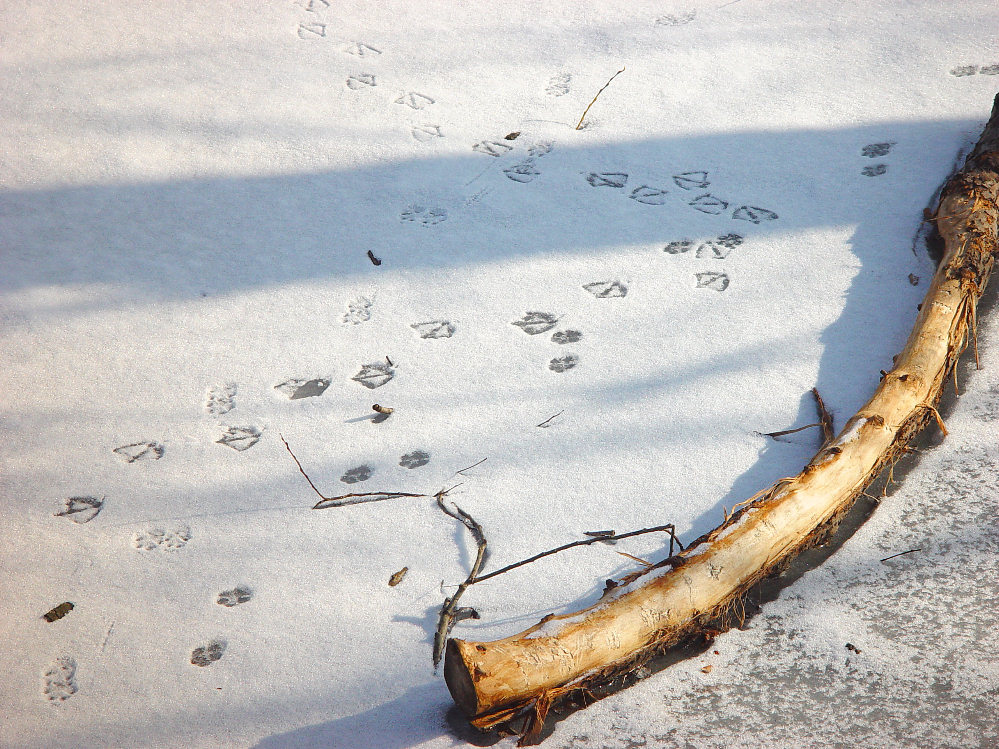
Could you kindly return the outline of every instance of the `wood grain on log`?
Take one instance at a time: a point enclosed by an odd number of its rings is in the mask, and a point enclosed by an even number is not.
[[[755,583],[779,569],[795,554],[812,544],[823,529],[843,515],[873,479],[901,455],[909,441],[933,420],[944,428],[936,408],[945,380],[976,333],[976,306],[993,267],[999,238],[999,94],[990,120],[963,168],[944,186],[935,219],[944,244],[944,255],[921,306],[910,338],[870,400],[848,421],[840,434],[825,445],[796,477],[782,480],[748,500],[720,525],[672,557],[608,590],[598,603],[574,614],[548,617],[524,632],[497,641],[477,642],[451,638],[446,647],[445,678],[453,698],[476,726],[485,730],[524,714],[534,715],[527,739],[535,737],[550,703],[565,695],[605,681],[696,631],[724,611]]]

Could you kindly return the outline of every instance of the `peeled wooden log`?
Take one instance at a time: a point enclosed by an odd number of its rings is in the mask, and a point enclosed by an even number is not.
[[[444,676],[453,698],[477,728],[488,729],[526,715],[528,719],[524,744],[535,738],[550,704],[561,697],[604,683],[704,627],[732,606],[755,583],[782,568],[795,554],[813,544],[830,524],[842,516],[873,479],[901,456],[909,442],[932,420],[947,434],[936,408],[945,381],[976,332],[976,307],[999,251],[999,94],[990,120],[963,168],[944,187],[934,220],[944,243],[944,255],[922,304],[910,337],[871,399],[848,421],[840,434],[825,445],[797,476],[780,481],[746,501],[720,525],[679,553],[610,587],[596,604],[577,613],[548,617],[526,631],[497,641],[448,640]]]

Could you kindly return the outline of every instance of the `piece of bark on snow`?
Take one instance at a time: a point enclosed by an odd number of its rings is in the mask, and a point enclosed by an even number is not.
[[[476,727],[487,729],[526,715],[523,743],[534,742],[551,701],[607,681],[695,631],[722,613],[756,582],[777,570],[795,554],[812,544],[828,525],[840,518],[882,469],[897,460],[912,438],[933,420],[944,428],[936,409],[945,379],[976,332],[976,305],[991,272],[997,249],[999,214],[999,94],[989,122],[962,169],[944,186],[935,219],[944,244],[944,255],[922,304],[911,334],[892,371],[886,373],[872,398],[849,420],[837,438],[825,445],[797,476],[780,481],[746,501],[740,509],[680,553],[608,590],[597,604],[574,614],[548,617],[522,633],[486,643],[451,638],[446,651],[445,676],[451,695]]]

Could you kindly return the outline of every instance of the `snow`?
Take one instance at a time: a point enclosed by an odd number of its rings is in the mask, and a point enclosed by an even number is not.
[[[923,208],[985,122],[998,86],[995,3],[702,2],[448,3],[89,3],[86,7],[42,0],[4,9],[0,89],[0,390],[2,398],[0,675],[0,746],[459,747],[471,741],[430,658],[437,611],[474,559],[474,541],[429,498],[402,498],[324,510],[282,443],[283,436],[324,495],[379,491],[448,495],[486,529],[489,570],[604,528],[620,532],[672,522],[685,542],[718,524],[727,508],[802,467],[819,445],[814,429],[774,441],[759,435],[814,422],[813,386],[841,424],[866,400],[904,341],[934,267],[921,241]],[[702,658],[683,662],[560,722],[551,746],[587,746],[994,745],[999,666],[995,646],[996,352],[997,326],[983,313],[979,347],[985,369],[961,378],[966,392],[948,420],[950,439],[930,451],[868,523],[827,563],[792,585],[744,630],[722,635],[708,675]],[[669,539],[650,535],[557,554],[471,588],[462,601],[482,616],[456,625],[454,636],[494,640],[597,601],[605,580],[636,568],[616,551],[660,560]],[[65,600],[75,607],[53,623],[41,616]],[[575,124],[600,88],[621,68],[578,129]],[[376,424],[373,403],[395,409]]]

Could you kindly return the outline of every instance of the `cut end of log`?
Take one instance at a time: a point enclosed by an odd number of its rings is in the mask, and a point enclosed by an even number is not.
[[[445,682],[456,704],[467,715],[473,717],[479,713],[479,705],[472,675],[466,665],[466,660],[462,655],[462,649],[471,645],[462,640],[456,639],[449,639],[446,646],[444,673]],[[474,662],[471,658],[467,662]]]

